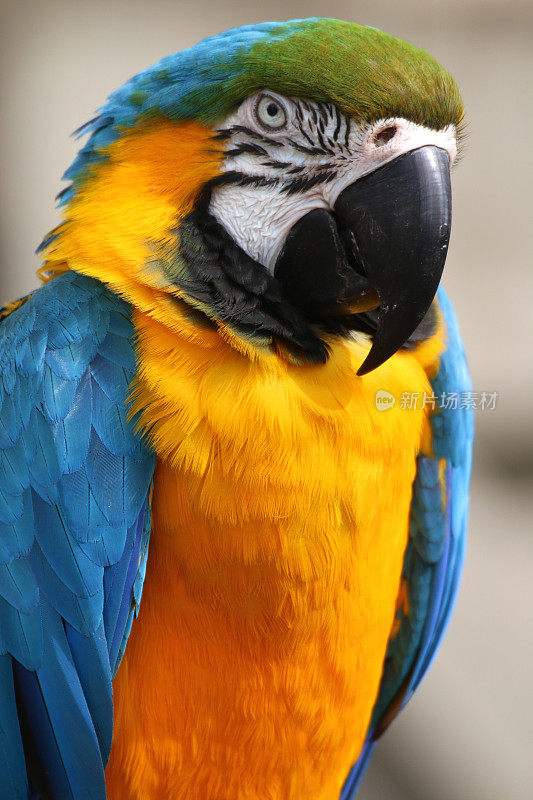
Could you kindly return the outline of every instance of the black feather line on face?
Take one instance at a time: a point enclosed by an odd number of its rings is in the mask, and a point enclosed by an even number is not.
[[[290,195],[303,192],[317,185],[330,182],[335,179],[337,174],[336,171],[328,170],[307,178],[303,176],[295,179],[283,186],[282,191],[285,195]]]
[[[277,177],[272,177],[253,175],[249,175],[235,170],[231,170],[220,174],[215,178],[210,181],[210,187],[214,188],[218,186],[231,185],[264,187],[273,186],[279,186],[281,179]]]
[[[264,136],[258,132],[245,126],[238,125],[234,125],[229,128],[222,128],[217,130],[213,137],[215,140],[224,141],[229,140],[234,133],[247,135],[256,140],[260,141],[265,144],[274,147],[284,147],[283,142]]]
[[[262,146],[258,144],[249,142],[241,142],[236,144],[234,148],[226,151],[226,157],[235,157],[245,153],[262,156],[268,156],[268,151]]]
[[[329,155],[329,152],[320,147],[313,146],[307,147],[302,145],[295,141],[291,138],[287,138],[286,141],[295,149],[300,152],[304,153],[308,155]]]
[[[349,139],[351,131],[351,121],[349,116],[345,117],[345,131],[344,144],[346,149],[349,149]]]
[[[340,111],[336,105],[334,108],[336,123],[335,129],[333,133],[333,139],[335,142],[338,138],[341,126],[342,118]]]
[[[283,169],[292,172],[289,168],[293,165],[290,162],[273,160],[261,161],[261,166],[266,167],[270,167],[274,169]],[[298,167],[297,170],[300,171],[304,168],[302,167]]]

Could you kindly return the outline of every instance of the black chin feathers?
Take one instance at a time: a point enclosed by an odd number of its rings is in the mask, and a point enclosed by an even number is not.
[[[299,311],[284,301],[279,284],[262,266],[247,255],[208,211],[204,203],[181,221],[178,232],[179,247],[166,268],[169,276],[198,308],[211,319],[219,320],[232,329],[238,336],[259,346],[266,346],[285,353],[294,361],[312,363],[324,363],[329,355],[326,344]]]

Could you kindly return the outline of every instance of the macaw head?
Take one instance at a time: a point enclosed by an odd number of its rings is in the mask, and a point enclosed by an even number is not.
[[[207,39],[162,61],[133,78],[109,98],[97,117],[79,130],[91,136],[64,177],[72,181],[61,197],[65,221],[44,241],[50,266],[61,263],[104,280],[133,303],[174,327],[185,318],[212,328],[246,351],[266,351],[305,363],[326,361],[330,341],[342,336],[371,337],[372,345],[358,374],[375,369],[399,349],[427,336],[433,325],[431,306],[446,259],[451,220],[450,167],[456,157],[463,113],[459,91],[451,76],[426,52],[378,30],[338,20],[316,18],[241,27]]]

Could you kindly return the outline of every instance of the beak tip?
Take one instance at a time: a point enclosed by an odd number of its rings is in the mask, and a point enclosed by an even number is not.
[[[356,372],[357,376],[362,377],[367,374],[371,372],[382,364],[384,360],[375,361],[375,358],[372,357],[372,348]]]

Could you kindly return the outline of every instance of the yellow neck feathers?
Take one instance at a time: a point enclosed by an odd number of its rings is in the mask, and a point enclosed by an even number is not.
[[[139,312],[133,313],[138,336],[139,373],[134,385],[132,410],[140,412],[140,427],[148,433],[159,455],[177,469],[186,469],[206,480],[206,473],[215,476],[214,455],[221,465],[217,481],[229,475],[243,481],[257,494],[249,502],[262,504],[266,516],[277,513],[275,508],[268,506],[268,491],[272,484],[287,491],[287,502],[298,505],[297,492],[316,492],[320,496],[337,495],[353,486],[356,476],[352,470],[371,469],[377,453],[385,460],[397,458],[399,442],[410,443],[406,451],[411,460],[418,452],[427,420],[425,412],[401,408],[400,398],[404,392],[430,392],[426,369],[440,351],[439,336],[418,351],[399,353],[374,372],[361,379],[355,374],[370,345],[350,340],[330,342],[331,356],[324,366],[305,366],[290,364],[278,356],[264,354],[253,362],[214,332],[200,332],[193,339],[188,325],[181,335]],[[398,402],[385,412],[376,403],[376,393],[386,391]],[[234,503],[240,510],[231,513],[247,518],[238,498],[221,498],[221,502]]]

